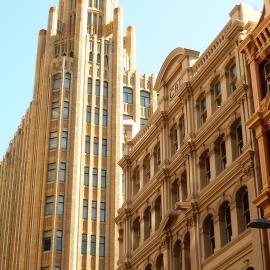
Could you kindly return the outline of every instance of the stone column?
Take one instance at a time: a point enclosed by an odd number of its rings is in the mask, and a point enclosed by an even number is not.
[[[221,243],[220,232],[221,228],[220,227],[220,223],[219,216],[218,216],[214,218],[214,224],[215,240],[215,251],[219,250],[221,247]]]
[[[143,244],[144,240],[144,234],[145,236],[144,229],[144,213],[141,213],[140,218],[140,237],[139,246]]]
[[[155,202],[152,202],[151,205],[151,233],[152,235],[155,231],[156,227],[155,212]]]
[[[150,181],[151,179],[155,174],[155,158],[154,149],[151,149],[150,156]]]
[[[209,148],[209,156],[210,162],[211,176],[211,180],[215,178],[216,177],[218,173],[218,169],[216,163],[216,158],[215,147],[214,143],[212,143]]]
[[[234,201],[230,206],[231,213],[231,217],[232,233],[232,238],[231,236],[232,240],[233,240],[238,237],[239,233],[240,235],[238,223],[239,221],[237,215],[237,203]]]

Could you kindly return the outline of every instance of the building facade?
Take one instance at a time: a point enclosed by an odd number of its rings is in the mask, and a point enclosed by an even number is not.
[[[115,0],[60,0],[58,9],[53,7],[49,10],[48,29],[39,32],[33,100],[17,132],[0,164],[0,269],[44,269],[107,269],[115,269],[118,252],[117,230],[114,220],[122,199],[122,170],[117,164],[122,155],[122,144],[145,124],[157,105],[157,95],[153,88],[155,81],[154,76],[141,76],[136,69],[135,30],[131,26],[123,33],[122,14]]]
[[[252,132],[247,128],[245,123],[251,117],[252,103],[245,59],[239,52],[239,44],[246,32],[246,27],[258,21],[259,15],[246,5],[241,4],[234,7],[230,14],[230,20],[209,46],[203,54],[188,49],[178,48],[172,51],[166,59],[157,78],[155,88],[159,94],[159,105],[157,110],[143,129],[130,141],[126,144],[124,155],[119,163],[123,169],[125,176],[125,199],[116,219],[118,225],[120,256],[118,263],[118,270],[136,269],[141,270],[161,269],[176,270],[239,270],[270,269],[266,248],[267,237],[265,232],[248,228],[249,221],[260,216],[260,212],[252,202],[259,196],[260,190],[258,183],[257,161],[254,157],[255,146]]]
[[[264,218],[270,219],[270,166],[269,161],[270,155],[269,151],[270,143],[270,124],[269,119],[270,111],[269,74],[270,76],[269,63],[269,58],[270,48],[269,44],[270,36],[269,30],[270,18],[270,0],[265,0],[263,12],[260,20],[258,24],[252,25],[248,28],[248,35],[241,44],[241,52],[244,53],[248,66],[252,88],[251,94],[253,101],[253,112],[247,122],[247,126],[254,132],[256,139],[256,144],[258,156],[258,160],[260,161],[260,179],[259,183],[260,191],[254,202],[257,207],[263,211]],[[269,253],[270,255],[270,234],[268,234]]]

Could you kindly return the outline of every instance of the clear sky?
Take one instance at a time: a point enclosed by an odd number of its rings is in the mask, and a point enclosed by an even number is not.
[[[125,26],[134,24],[137,34],[137,65],[140,73],[158,73],[160,67],[170,51],[177,47],[184,47],[194,49],[202,52],[223,27],[229,19],[229,13],[235,4],[239,4],[240,0],[143,0],[119,0],[119,5],[123,8]],[[13,135],[32,98],[37,39],[39,30],[46,27],[49,7],[57,4],[58,0],[40,0],[14,1],[8,0],[1,3],[0,29],[1,43],[0,78],[1,82],[0,91],[0,161],[4,154]],[[245,0],[260,12],[263,0]]]

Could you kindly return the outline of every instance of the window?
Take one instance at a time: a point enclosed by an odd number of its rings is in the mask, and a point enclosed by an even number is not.
[[[92,221],[96,221],[97,213],[97,202],[96,201],[92,201],[92,206],[91,217]]]
[[[133,225],[132,227],[133,231],[133,250],[137,249],[139,245],[140,239],[140,222],[139,217],[133,222],[132,226]]]
[[[133,93],[132,89],[125,87],[124,86],[123,93],[123,99],[124,103],[133,104]]]
[[[95,108],[94,120],[94,124],[97,125],[99,125],[99,108]]]
[[[250,213],[249,206],[248,191],[246,186],[244,186],[240,188],[236,195],[236,202],[237,218],[238,232],[240,233],[244,231],[248,228],[248,224],[250,223]]]
[[[175,124],[171,129],[170,133],[171,141],[171,155],[173,155],[177,152],[178,148],[178,134],[177,127]]]
[[[175,209],[175,205],[180,199],[179,191],[180,189],[179,184],[179,180],[177,179],[172,183],[171,190],[172,204],[172,208]]]
[[[208,215],[204,221],[203,224],[203,232],[204,250],[205,253],[204,256],[205,259],[212,255],[214,253],[215,247],[215,234],[214,227],[213,216],[212,215]]]
[[[92,182],[93,187],[97,187],[98,172],[99,171],[95,168],[93,168],[93,178],[92,176],[93,180],[93,184]]]
[[[98,139],[97,137],[94,137],[94,151],[93,149],[94,155],[98,155],[98,142],[99,144]]]
[[[140,127],[143,128],[146,124],[148,120],[149,119],[145,119],[141,118],[140,121]]]
[[[149,93],[145,91],[141,91],[140,96],[140,102],[141,106],[148,108],[150,107],[150,93]]]
[[[187,200],[188,193],[187,178],[187,174],[185,170],[181,175],[180,180],[180,200],[183,202]]]
[[[101,202],[100,205],[100,222],[105,222],[106,212],[106,203],[105,202]]]
[[[84,167],[84,184],[85,186],[89,186],[89,167]]]
[[[71,74],[70,73],[66,73],[65,76],[64,86],[66,90],[70,90],[71,82]]]
[[[150,237],[151,229],[151,207],[148,207],[144,212],[143,218],[144,224],[144,240],[145,240]]]
[[[232,125],[231,130],[231,134],[232,148],[233,159],[234,159],[241,155],[243,151],[243,137],[242,130],[241,119],[239,119]]]
[[[98,80],[96,80],[95,94],[96,96],[100,96],[100,81]]]
[[[69,117],[69,102],[68,101],[64,101],[63,117],[64,119],[68,119]]]
[[[51,248],[51,231],[45,231],[43,234],[43,250],[45,251],[49,251]]]
[[[61,87],[61,75],[59,72],[57,75],[56,73],[53,77],[53,84],[52,89],[55,90],[59,90]]]
[[[205,96],[203,96],[199,99],[198,103],[199,109],[199,125],[201,125],[206,122],[207,118],[207,111],[206,100]]]
[[[67,149],[68,134],[68,132],[66,131],[62,131],[61,147],[61,149]]]
[[[249,205],[248,194],[247,190],[246,190],[243,195],[242,199],[243,207],[243,216],[244,218],[245,226],[247,229],[247,227],[250,222],[250,214]]]
[[[104,189],[106,188],[106,170],[101,170],[101,188]]]
[[[82,234],[82,240],[81,253],[82,255],[86,255],[87,253],[87,235],[86,234]]]
[[[53,214],[54,206],[54,197],[52,196],[46,196],[45,201],[45,216],[49,216]]]
[[[93,52],[90,52],[89,55],[89,62],[92,62],[93,60]]]
[[[50,163],[52,164],[48,164],[47,175],[47,180],[48,182],[52,181],[56,179],[56,163]]]
[[[242,127],[241,123],[240,122],[236,128],[236,144],[238,152],[238,156],[239,155],[242,153],[243,149],[243,142]]]
[[[102,139],[102,156],[105,157],[107,156],[107,139]]]
[[[91,239],[90,250],[90,254],[91,256],[95,256],[96,250],[96,236],[95,235],[91,235]]]
[[[214,94],[214,103],[215,109],[217,109],[221,106],[222,100],[221,88],[221,84],[219,81],[215,83],[213,88]]]
[[[210,160],[209,155],[209,151],[207,150],[201,155],[199,163],[200,167],[200,171],[201,185],[201,189],[208,185],[210,181],[211,177]]]
[[[107,99],[108,95],[108,83],[109,82],[105,81],[103,83],[103,97],[106,97]]]
[[[91,96],[92,88],[92,78],[88,78],[87,92],[89,96],[90,94]]]
[[[59,113],[59,103],[52,103],[51,114],[51,120],[53,120],[58,119]]]
[[[63,195],[59,195],[58,198],[58,209],[57,211],[58,215],[62,216],[64,212],[64,197]]]
[[[161,156],[160,147],[160,143],[159,143],[155,146],[154,151],[154,169],[155,173],[157,172],[160,166],[161,162]]]
[[[182,116],[179,121],[179,135],[180,145],[182,145],[185,137],[185,121],[184,116]]]
[[[61,270],[61,267],[59,266],[55,266],[55,270]]]
[[[66,174],[66,163],[62,162],[61,162],[60,166],[59,181],[64,182],[65,182]]]
[[[151,176],[150,165],[150,156],[149,154],[144,158],[143,163],[143,176],[144,184],[145,184],[149,181]]]
[[[88,217],[88,200],[84,199],[83,202],[83,219],[87,219]]]
[[[105,55],[104,58],[104,65],[107,66],[109,65],[109,59],[107,55]]]
[[[220,138],[218,142],[216,143],[215,148],[216,146],[217,156],[217,169],[219,173],[225,169],[227,164],[226,151],[226,147],[224,137]]]
[[[129,115],[123,115],[123,120],[133,120],[133,117]]]
[[[62,231],[58,230],[56,233],[56,250],[58,251],[62,251]]]
[[[105,238],[104,236],[100,236],[99,249],[99,255],[100,257],[104,257],[105,255]]]
[[[51,132],[49,136],[49,150],[55,149],[57,146],[57,134],[58,136],[57,132]]]
[[[103,127],[107,127],[107,119],[108,115],[107,110],[103,110],[103,116],[102,123]]]
[[[90,136],[86,136],[85,139],[85,153],[88,154],[90,153]]]
[[[219,210],[219,216],[220,228],[220,232],[221,246],[223,246],[229,242],[231,241],[232,231],[231,216],[230,207],[228,201],[225,201],[221,206]]]
[[[97,64],[100,64],[101,62],[101,58],[100,54],[97,54]]]
[[[229,67],[228,71],[229,87],[230,91],[232,92],[236,90],[237,73],[237,71],[236,64],[234,63]]]
[[[89,123],[91,122],[91,106],[87,106],[86,117],[86,122]]]

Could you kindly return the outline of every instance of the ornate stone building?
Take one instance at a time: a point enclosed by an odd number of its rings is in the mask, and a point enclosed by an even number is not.
[[[253,101],[253,112],[247,122],[247,126],[254,131],[256,139],[256,146],[258,155],[258,159],[260,163],[260,175],[258,184],[260,189],[254,202],[258,208],[262,209],[263,211],[264,218],[270,219],[270,166],[269,162],[270,158],[270,154],[269,150],[270,144],[270,82],[269,78],[270,72],[270,64],[269,59],[270,47],[269,43],[270,39],[270,0],[265,0],[263,12],[260,20],[258,24],[254,24],[247,28],[248,34],[244,41],[241,44],[241,52],[244,53],[248,65],[248,69],[252,88],[251,90],[251,94]],[[270,254],[270,236],[268,233],[269,252]]]
[[[59,0],[59,7],[50,9],[47,30],[41,30],[39,35],[33,100],[17,132],[0,164],[0,269],[18,269],[22,270],[37,269],[65,269],[114,269],[118,255],[118,238],[114,220],[122,199],[122,172],[117,163],[122,155],[122,144],[142,126],[146,123],[156,106],[156,93],[153,89],[154,77],[141,76],[136,69],[135,52],[135,32],[133,27],[129,27],[123,35],[122,13],[115,0]]]
[[[267,239],[265,232],[248,228],[249,220],[260,217],[260,213],[253,203],[260,193],[257,170],[258,164],[254,156],[255,145],[252,133],[245,124],[251,116],[252,107],[246,63],[239,51],[239,44],[245,35],[247,27],[257,22],[260,17],[249,7],[242,4],[235,6],[231,12],[229,21],[205,51],[201,55],[195,51],[178,47],[170,53],[160,70],[155,86],[159,94],[159,107],[147,124],[134,138],[126,144],[124,156],[119,163],[123,169],[126,179],[124,204],[118,212],[117,222],[119,230],[120,257],[117,269],[159,270],[163,269],[204,270],[239,270],[270,269],[266,251]]]

